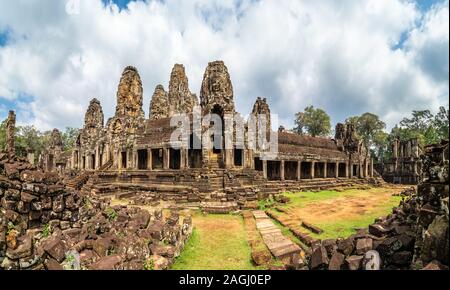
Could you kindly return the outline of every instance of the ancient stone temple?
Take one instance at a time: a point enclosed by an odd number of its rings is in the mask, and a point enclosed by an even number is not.
[[[168,91],[161,85],[156,86],[150,104],[150,118],[145,118],[142,108],[143,90],[139,74],[135,67],[126,67],[119,82],[115,115],[103,125],[103,113],[99,100],[93,99],[90,103],[71,158],[70,167],[86,173],[81,180],[85,180],[88,173],[94,181],[89,190],[98,193],[117,192],[121,190],[127,192],[150,192],[153,198],[173,199],[181,202],[201,201],[237,202],[240,206],[257,199],[260,194],[283,189],[306,186],[332,186],[338,183],[349,182],[351,178],[360,179],[373,177],[373,166],[361,141],[356,138],[352,127],[338,124],[335,139],[302,136],[284,131],[272,132],[270,109],[266,99],[261,97],[257,98],[249,120],[244,120],[235,110],[233,88],[227,66],[221,61],[208,63],[202,82],[199,102],[190,89],[184,66],[180,64],[175,65],[170,76]],[[246,137],[260,131],[265,139],[276,138],[276,150],[269,159],[265,154],[266,144],[251,141]],[[175,142],[171,138],[179,128],[172,118],[184,112],[188,130]],[[266,124],[251,121],[265,116]],[[231,146],[227,146],[227,135],[233,141]],[[231,115],[234,119],[230,126],[226,125]],[[215,127],[219,119],[224,126]],[[239,125],[241,121],[243,131],[238,130]],[[73,182],[79,186],[82,182]]]
[[[40,167],[47,171],[57,171],[62,172],[66,168],[70,155],[70,153],[63,151],[63,143],[61,133],[58,129],[54,128],[50,136],[49,144],[43,153],[40,162],[41,162]]]
[[[377,167],[383,178],[386,182],[405,184],[417,184],[420,178],[421,166],[421,162],[420,157],[423,151],[420,147],[417,138],[413,138],[405,141],[401,141],[398,139],[394,140],[392,144],[392,159]]]

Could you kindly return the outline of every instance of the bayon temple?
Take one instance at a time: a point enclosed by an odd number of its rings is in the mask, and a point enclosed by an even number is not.
[[[373,163],[362,142],[357,138],[351,125],[337,124],[334,139],[305,136],[287,132],[282,129],[272,132],[270,107],[265,98],[257,97],[249,118],[245,120],[235,109],[233,87],[227,67],[222,61],[216,61],[208,64],[203,77],[199,99],[190,90],[184,66],[176,63],[171,72],[168,91],[161,85],[157,85],[151,99],[148,119],[143,110],[143,91],[141,79],[136,68],[129,66],[124,69],[118,87],[115,115],[106,121],[99,100],[92,99],[86,112],[83,127],[79,132],[75,147],[70,154],[62,154],[60,138],[57,131],[53,132],[51,145],[46,152],[43,159],[44,168],[49,171],[56,170],[71,172],[73,177],[68,183],[75,188],[83,188],[96,194],[124,192],[128,194],[140,192],[152,193],[150,199],[163,198],[184,201],[207,201],[230,202],[241,201],[241,205],[258,198],[258,194],[286,189],[325,188],[357,182],[366,182],[374,177]],[[180,120],[187,124],[177,140],[173,141],[174,131],[179,130]],[[263,136],[263,140],[272,140],[271,154],[268,154],[267,144],[249,136]],[[226,125],[230,115],[234,118],[230,125]],[[217,128],[216,123],[224,124]]]

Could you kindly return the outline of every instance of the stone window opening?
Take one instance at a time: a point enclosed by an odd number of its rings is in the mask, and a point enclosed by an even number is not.
[[[194,148],[194,142],[195,140],[195,144],[201,144],[201,142],[197,135],[191,134],[190,133],[189,146],[188,152],[189,166],[191,168],[201,168],[202,166],[202,150],[199,148]]]
[[[169,169],[180,169],[181,165],[181,150],[177,149],[171,149],[173,148],[169,149]]]
[[[91,154],[91,169],[95,169],[95,165],[96,161],[95,154]]]
[[[123,151],[122,153],[121,151],[121,168],[127,168],[127,152]]]
[[[301,162],[301,179],[310,179],[312,178],[311,173],[311,169],[312,163],[310,162]]]
[[[147,159],[148,161],[148,151],[145,149],[139,149],[141,150],[137,150],[138,160],[138,169],[140,170],[144,170],[148,168]]]
[[[285,161],[284,170],[284,174],[285,180],[296,180],[297,178],[297,166],[298,162],[296,161]]]
[[[325,177],[330,178],[335,178],[336,176],[336,164],[334,163],[327,163],[327,176]]]
[[[267,161],[267,176],[268,180],[281,180],[280,167],[280,161]]]
[[[340,177],[345,178],[346,176],[346,164],[344,163],[339,163],[338,166],[338,177]]]
[[[241,149],[235,148],[233,153],[234,157],[234,166],[238,166],[239,167],[243,166],[243,149]]]
[[[315,178],[325,178],[325,171],[324,166],[325,168],[325,163],[321,162],[316,162],[315,165],[315,169],[314,167],[315,173]]]
[[[255,157],[254,160],[254,169],[257,171],[263,171],[263,163],[262,159],[261,161],[259,157]]]
[[[161,148],[157,149],[153,149],[151,150],[152,156],[152,168],[155,169],[162,169],[163,167],[163,149]]]
[[[359,166],[357,165],[353,165],[353,173],[352,177],[356,177],[354,176],[358,177],[359,175]]]

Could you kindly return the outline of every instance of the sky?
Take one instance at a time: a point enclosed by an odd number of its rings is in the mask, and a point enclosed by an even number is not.
[[[184,64],[192,93],[199,94],[203,73],[209,61],[223,60],[228,67],[233,85],[236,109],[244,115],[249,114],[257,96],[266,97],[273,114],[278,114],[279,124],[289,128],[294,127],[294,114],[311,105],[324,109],[331,117],[333,126],[349,117],[369,112],[379,115],[389,129],[414,110],[429,109],[435,113],[439,106],[448,106],[449,84],[449,0],[343,0],[299,1],[277,0],[151,0],[145,1],[109,0],[0,0],[0,119],[6,118],[9,109],[16,110],[18,124],[33,125],[42,130],[70,127],[82,127],[85,112],[91,99],[95,97],[101,101],[106,120],[114,115],[117,86],[123,69],[129,65],[137,67],[141,76],[144,92],[144,110],[148,118],[150,100],[156,85],[161,84],[167,89],[171,70],[175,62]]]

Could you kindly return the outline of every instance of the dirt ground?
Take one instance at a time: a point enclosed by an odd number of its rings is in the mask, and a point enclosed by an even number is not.
[[[300,217],[308,221],[315,222],[321,222],[333,220],[339,220],[352,219],[376,211],[379,207],[388,202],[389,202],[393,194],[401,192],[406,187],[384,187],[382,188],[374,188],[357,192],[353,191],[343,192],[342,196],[319,201],[309,202],[302,207],[294,207],[290,209]]]

